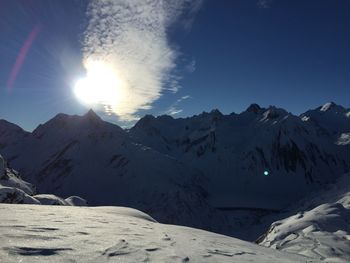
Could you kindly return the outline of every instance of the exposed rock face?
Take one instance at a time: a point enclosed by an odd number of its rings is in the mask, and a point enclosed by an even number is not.
[[[246,111],[249,112],[251,112],[255,114],[257,114],[263,109],[257,104],[254,103],[252,104],[248,107]]]

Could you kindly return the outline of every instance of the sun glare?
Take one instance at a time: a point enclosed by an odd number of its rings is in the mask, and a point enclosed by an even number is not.
[[[76,96],[82,103],[90,105],[95,105],[100,104],[106,107],[114,108],[118,103],[121,99],[123,92],[122,93],[123,87],[122,82],[118,76],[117,72],[112,66],[105,62],[101,61],[87,61],[85,64],[87,75],[86,73],[86,77],[79,79],[76,83],[74,87],[74,92]]]

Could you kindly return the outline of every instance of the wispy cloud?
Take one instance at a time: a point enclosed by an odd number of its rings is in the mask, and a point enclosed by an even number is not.
[[[274,0],[258,0],[257,5],[259,8],[267,9],[270,8],[273,1]]]
[[[196,61],[197,60],[193,59],[187,64],[186,69],[188,73],[193,73],[196,69]]]
[[[191,96],[190,95],[187,95],[183,96],[179,99],[177,100],[177,104],[178,103],[184,100],[191,98]]]
[[[194,16],[202,4],[202,0],[134,0],[130,1],[114,0],[92,0],[89,5],[87,14],[89,19],[89,23],[84,36],[83,45],[84,60],[102,60],[112,64],[124,84],[123,91],[123,96],[116,105],[112,105],[110,110],[122,120],[134,120],[139,110],[151,109],[153,102],[160,98],[163,91],[168,90],[176,93],[179,88],[180,77],[173,74],[176,64],[178,53],[169,43],[167,32],[169,27],[180,19],[185,21],[184,27],[189,28],[193,22]]]
[[[181,20],[183,25],[186,30],[190,30],[192,27],[194,20],[195,16],[202,6],[204,1],[205,0],[196,0],[192,1],[190,0],[186,0],[187,8],[183,17]]]
[[[174,116],[172,115],[175,115],[180,113],[184,110],[180,109],[177,109],[173,107],[170,107],[168,111],[167,110],[166,114]]]
[[[175,103],[173,103],[165,113],[166,114],[171,115],[175,115],[181,113],[183,110],[178,107],[181,102],[183,101],[191,98],[192,97],[188,95],[184,95],[186,96],[183,96],[175,101]]]

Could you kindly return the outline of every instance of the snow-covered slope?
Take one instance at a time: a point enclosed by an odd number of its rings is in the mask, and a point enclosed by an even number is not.
[[[325,133],[331,136],[337,136],[342,133],[348,133],[350,130],[350,109],[344,108],[343,106],[335,104],[334,102],[331,102],[312,110],[310,110],[302,114],[301,117],[303,120],[313,122],[313,124],[319,127],[320,131]]]
[[[269,229],[258,241],[261,245],[292,253],[296,253],[328,262],[350,262],[350,174],[346,174],[340,178],[338,182],[330,187],[326,191],[314,193],[306,199],[294,205],[289,213],[294,210],[295,215],[286,218],[273,223]]]
[[[247,242],[225,236],[191,228],[160,224],[147,215],[134,209],[119,207],[99,207],[93,208],[23,205],[10,205],[0,204],[0,262],[99,262],[236,262],[283,263],[288,262],[292,263],[301,262],[318,262],[304,257],[290,254],[263,247]]]

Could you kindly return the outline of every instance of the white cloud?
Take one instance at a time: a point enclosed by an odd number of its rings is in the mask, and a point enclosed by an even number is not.
[[[177,104],[178,103],[184,100],[191,98],[191,96],[190,95],[187,95],[183,96],[179,99],[177,100]]]
[[[177,109],[172,107],[171,106],[167,112],[167,114],[171,115],[175,115],[180,113],[184,110],[180,109]]]
[[[187,64],[186,69],[189,73],[193,73],[196,69],[196,61],[197,60],[193,59]]]
[[[194,20],[195,16],[202,6],[204,0],[196,0],[190,1],[192,0],[187,0],[186,2],[187,7],[186,9],[187,11],[182,19],[182,23],[184,27],[186,30],[190,30],[192,27]]]
[[[151,109],[153,102],[160,98],[162,91],[169,90],[175,93],[179,88],[180,76],[174,76],[173,72],[176,67],[176,59],[179,53],[170,46],[167,36],[167,28],[185,15],[185,27],[190,27],[197,12],[202,4],[202,0],[132,0],[128,1],[116,0],[92,0],[89,5],[87,14],[89,19],[83,42],[84,61],[93,60],[106,61],[113,66],[125,85],[123,87],[123,97],[119,99],[117,105],[110,105],[109,109],[123,120],[134,120],[139,110]]]
[[[191,98],[191,96],[190,95],[187,95],[183,96],[175,101],[175,103],[173,103],[165,113],[166,114],[171,115],[175,115],[180,113],[184,111],[183,110],[178,108],[178,105],[183,101]]]

